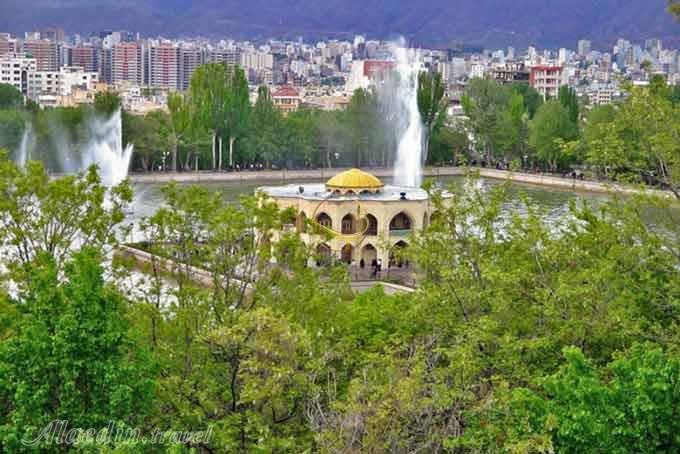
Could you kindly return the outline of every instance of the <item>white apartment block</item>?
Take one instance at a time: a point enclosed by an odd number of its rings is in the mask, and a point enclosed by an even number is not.
[[[274,58],[271,53],[259,52],[250,52],[241,54],[241,65],[246,71],[251,70],[258,72],[265,70],[272,70],[274,66]]]
[[[42,104],[41,99],[52,96],[67,97],[73,93],[74,89],[89,90],[94,90],[99,80],[99,74],[96,72],[85,72],[79,67],[64,67],[55,72],[49,71],[39,71],[29,72],[28,77],[28,97],[38,101]]]
[[[26,97],[29,92],[29,75],[37,70],[37,59],[31,58],[12,53],[0,56],[0,83],[11,85],[21,92]]]

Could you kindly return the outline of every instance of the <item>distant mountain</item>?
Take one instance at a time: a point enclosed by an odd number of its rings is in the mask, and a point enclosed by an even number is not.
[[[538,45],[546,47],[575,46],[579,38],[590,38],[598,47],[609,48],[620,37],[638,41],[651,37],[662,38],[667,45],[680,46],[680,28],[665,11],[666,0],[245,0],[0,0],[0,31],[19,33],[39,27],[53,25],[61,26],[68,32],[86,34],[108,28],[138,31],[147,36],[230,36],[238,38],[295,37],[316,38],[345,38],[359,32],[380,39],[401,34],[417,45],[444,47],[455,42],[492,47]]]

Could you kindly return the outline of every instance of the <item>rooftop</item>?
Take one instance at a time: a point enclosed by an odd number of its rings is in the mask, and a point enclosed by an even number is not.
[[[403,201],[401,193],[405,193],[405,197],[407,201],[419,201],[428,200],[428,194],[424,189],[388,185],[383,187],[382,192],[372,193],[367,192],[361,193],[340,194],[327,191],[326,186],[322,183],[314,184],[292,184],[280,186],[259,187],[260,190],[272,197],[279,198],[294,198],[308,200],[349,201],[375,201],[390,202]]]
[[[342,172],[329,179],[326,183],[327,191],[354,192],[358,193],[363,192],[377,192],[383,189],[384,185],[381,180],[373,175],[358,169],[354,168],[347,171]]]

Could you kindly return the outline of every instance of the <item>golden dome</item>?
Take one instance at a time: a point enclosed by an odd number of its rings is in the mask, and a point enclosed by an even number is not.
[[[379,192],[385,185],[376,177],[368,173],[355,168],[338,174],[337,174],[326,182],[326,187],[328,191],[338,191],[342,193],[346,193],[351,192],[358,193],[366,191],[371,192]]]

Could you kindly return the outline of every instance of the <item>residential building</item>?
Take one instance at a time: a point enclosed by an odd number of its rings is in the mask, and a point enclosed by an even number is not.
[[[197,68],[205,62],[205,55],[202,49],[195,47],[190,47],[186,48],[180,48],[179,55],[180,60],[179,63],[179,90],[189,90],[191,79]]]
[[[32,40],[23,41],[23,52],[28,55],[36,59],[38,71],[58,71],[59,67],[59,52],[57,43],[46,39]]]
[[[88,44],[82,44],[71,48],[70,51],[70,66],[74,66],[82,68],[85,72],[95,72],[99,71],[99,51],[94,45]]]
[[[542,95],[544,99],[552,99],[557,98],[560,86],[564,85],[563,80],[563,66],[535,66],[531,68],[529,84],[534,88]]]
[[[168,43],[162,43],[158,44],[152,44],[148,46],[148,84],[150,87],[168,90],[177,90],[181,88],[180,73],[180,50],[178,46]]]
[[[9,33],[0,33],[0,56],[10,54],[18,53],[20,47],[18,42],[15,38],[14,40]]]
[[[281,111],[284,115],[289,113],[298,109],[302,101],[302,98],[299,91],[295,88],[291,86],[284,86],[273,92],[271,96],[275,107]]]
[[[11,85],[27,97],[29,90],[29,75],[37,70],[37,62],[35,58],[25,56],[17,54],[7,54],[0,57],[0,83]]]
[[[58,71],[54,72],[34,71],[28,73],[28,97],[39,102],[38,104],[51,106],[52,101],[59,103],[59,100],[54,100],[51,98],[55,96],[62,97],[67,97],[72,95],[74,89],[86,90],[94,90],[97,85],[99,80],[99,76],[98,72],[85,72],[79,67],[63,67]]]
[[[503,84],[510,84],[516,82],[529,83],[530,72],[523,63],[505,63],[507,64],[495,66],[491,71],[491,77],[495,80]]]
[[[144,50],[142,44],[138,43],[121,43],[112,46],[111,53],[111,83],[115,84],[128,83],[143,85],[145,80]]]

